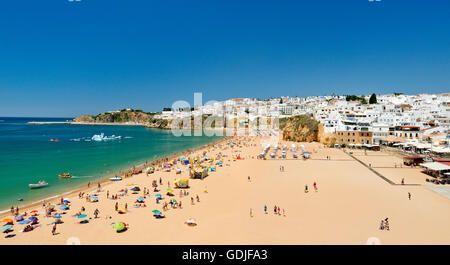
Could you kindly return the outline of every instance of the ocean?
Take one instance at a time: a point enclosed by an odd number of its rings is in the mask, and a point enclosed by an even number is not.
[[[94,182],[125,169],[178,152],[198,147],[219,140],[220,136],[185,136],[177,137],[172,134],[170,130],[152,129],[136,126],[84,125],[58,124],[26,124],[31,121],[65,121],[73,118],[14,118],[0,117],[0,212],[13,206],[29,204],[42,199],[75,189],[90,182]],[[90,140],[93,135],[102,133],[106,136],[121,136],[121,139],[110,140],[98,142]],[[49,186],[39,189],[30,189],[27,184],[36,183],[42,179],[48,182]],[[74,177],[70,179],[61,179],[57,175],[68,171]],[[19,201],[20,197],[24,201]]]

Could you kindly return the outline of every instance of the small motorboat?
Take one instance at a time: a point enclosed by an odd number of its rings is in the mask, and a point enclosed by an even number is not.
[[[36,184],[29,184],[29,187],[32,189],[44,187],[49,185],[48,184],[46,181],[40,181]]]
[[[122,177],[115,175],[117,176],[109,178],[109,180],[114,181],[121,181],[122,179]]]

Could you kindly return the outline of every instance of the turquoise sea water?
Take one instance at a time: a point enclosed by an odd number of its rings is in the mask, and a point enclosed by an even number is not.
[[[15,205],[23,205],[64,192],[115,173],[122,170],[177,152],[196,147],[218,140],[218,136],[212,137],[203,136],[197,137],[189,136],[175,137],[169,130],[149,129],[137,126],[115,126],[55,124],[26,124],[30,121],[64,121],[68,119],[52,118],[0,118],[0,211]],[[88,140],[95,134],[103,133],[107,136],[115,135],[123,137],[119,140],[114,140],[98,142]],[[50,183],[46,188],[30,190],[28,184],[37,182],[42,179]],[[59,179],[58,174],[69,171],[75,178],[69,179]],[[19,202],[17,198],[23,198],[24,202]],[[50,141],[56,138],[60,141]]]

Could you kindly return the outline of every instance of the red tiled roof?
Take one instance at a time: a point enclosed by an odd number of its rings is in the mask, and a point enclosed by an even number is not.
[[[423,157],[418,156],[407,156],[403,158],[406,159],[419,159]]]
[[[431,129],[439,127],[440,126],[434,126],[424,129],[420,130],[422,131],[425,131]]]

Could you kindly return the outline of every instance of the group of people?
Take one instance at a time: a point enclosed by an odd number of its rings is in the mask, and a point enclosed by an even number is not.
[[[313,184],[313,187],[316,193],[318,190],[317,184],[315,181]],[[307,183],[305,186],[305,193],[308,193],[309,192]]]

